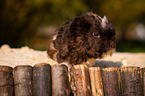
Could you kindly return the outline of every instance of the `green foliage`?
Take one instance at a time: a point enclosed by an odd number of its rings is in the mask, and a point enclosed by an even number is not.
[[[58,26],[60,25],[67,20],[79,15],[84,12],[92,11],[92,12],[96,13],[102,17],[105,15],[107,16],[108,20],[111,20],[115,26],[115,28],[120,29],[119,31],[121,31],[123,37],[125,33],[126,35],[127,30],[131,23],[132,24],[138,22],[145,24],[145,0],[0,0],[0,45],[4,44],[5,43],[9,44],[12,47],[19,47],[27,44],[25,43],[26,41],[28,45],[33,43],[31,42],[33,37],[36,37],[36,32],[39,26],[46,26],[53,25]],[[126,49],[123,46],[122,49]],[[137,50],[142,50],[140,49],[134,49]],[[122,46],[124,45],[119,45]]]
[[[44,25],[58,25],[62,24],[65,20],[75,17],[75,16],[84,12],[88,10],[86,5],[80,0],[9,0],[0,0],[0,27],[0,45],[4,43],[6,43],[15,47],[21,46],[25,42],[23,41],[31,39],[35,34],[38,27]]]
[[[128,27],[128,25],[139,20],[139,16],[140,18],[145,12],[144,8],[145,4],[145,0],[105,0],[105,2],[103,3],[101,8],[105,15],[106,13],[108,17],[117,25],[121,27]]]
[[[145,52],[145,42],[141,41],[126,41],[122,40],[122,41],[117,42],[119,41],[117,41],[116,51],[119,52],[135,52],[133,53],[141,52]]]

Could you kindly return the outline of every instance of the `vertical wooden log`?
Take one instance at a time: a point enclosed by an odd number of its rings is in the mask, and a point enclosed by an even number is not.
[[[90,76],[91,86],[92,96],[104,96],[103,87],[102,78],[101,71],[100,67],[90,67],[89,70]]]
[[[21,66],[18,66],[14,68],[14,84],[15,92],[15,96],[32,96],[32,78],[33,78],[32,74],[33,70],[32,72],[32,67],[30,66],[25,65]]]
[[[140,72],[139,67],[123,67],[125,68],[121,68],[121,81],[122,95],[125,96],[143,96],[143,94],[141,80]]]
[[[142,76],[142,80],[143,92],[144,96],[145,96],[145,68],[142,68],[141,70]]]
[[[90,82],[89,73],[87,66],[81,65],[76,65],[72,68],[74,69],[71,71],[74,71],[70,73],[72,74],[71,77],[73,79],[75,80],[71,83],[73,83],[74,82],[76,90],[76,92],[74,92],[74,95],[79,96],[91,96]]]
[[[52,92],[52,88],[50,87],[52,87],[51,76],[51,66],[50,65],[45,63],[40,63],[42,64],[38,64],[33,67],[33,96],[51,96]]]
[[[14,94],[13,81],[13,69],[11,67],[5,66],[0,66],[0,96],[13,96]]]
[[[68,67],[62,64],[57,64],[59,65],[52,65],[52,96],[70,96],[71,91],[70,88],[69,84],[68,71]]]
[[[111,68],[103,68],[102,71],[102,77],[103,81],[104,93],[105,96],[120,96],[120,92],[119,77],[119,69],[114,67],[109,67]]]

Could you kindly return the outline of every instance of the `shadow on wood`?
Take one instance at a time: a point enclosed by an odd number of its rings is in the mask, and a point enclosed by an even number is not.
[[[113,67],[121,68],[123,64],[121,63],[123,62],[119,62],[105,61],[101,60],[101,61],[96,60],[95,66],[98,67],[102,68]]]

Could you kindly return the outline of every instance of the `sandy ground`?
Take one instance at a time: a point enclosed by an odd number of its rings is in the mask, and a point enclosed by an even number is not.
[[[41,51],[30,49],[30,48],[26,46],[27,47],[17,48],[11,48],[7,45],[4,45],[0,47],[0,65],[9,66],[14,67],[18,65],[29,65],[34,66],[35,64],[42,63],[46,62],[47,63],[51,65],[53,64],[57,64],[58,63],[52,60],[53,59],[48,58],[46,51]],[[99,59],[95,60],[95,66],[98,66],[103,68],[106,67],[118,67],[118,68],[126,66],[132,66],[145,67],[145,53],[120,53],[116,52],[110,57],[111,56],[107,56],[103,59]]]
[[[2,65],[14,67],[18,65],[29,65],[34,66],[35,64],[47,62],[46,63],[52,64],[56,64],[58,62],[53,61],[53,60],[48,58],[46,51],[41,51],[30,49],[30,48],[26,46],[27,47],[17,48],[11,48],[7,45],[3,45],[2,47],[1,45],[0,52],[0,65]]]
[[[118,68],[126,66],[133,66],[142,67],[140,68],[145,67],[145,53],[121,53],[117,52],[115,53],[110,57],[111,56],[106,56],[105,58],[101,60],[97,60],[96,62],[96,66],[97,65],[101,67],[118,67]]]

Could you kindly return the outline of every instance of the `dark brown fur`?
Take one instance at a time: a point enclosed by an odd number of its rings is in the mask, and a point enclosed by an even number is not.
[[[54,59],[56,53],[56,58],[58,63],[67,62],[70,64],[74,65],[75,64],[80,64],[90,58],[101,58],[102,54],[105,52],[107,52],[115,48],[116,47],[115,40],[115,32],[112,22],[106,23],[106,27],[104,29],[101,25],[101,20],[98,16],[98,15],[91,13],[85,13],[80,16],[79,16],[72,20],[69,20],[62,25],[56,32],[56,36],[57,35],[56,39],[52,41],[53,45],[54,48],[48,47],[48,49],[47,51],[50,58]],[[94,33],[98,33],[99,35],[98,37],[93,35]]]

